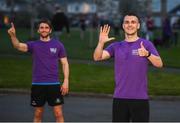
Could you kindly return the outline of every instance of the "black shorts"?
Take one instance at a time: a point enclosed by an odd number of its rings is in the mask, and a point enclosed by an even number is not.
[[[112,110],[113,116],[111,117],[113,117],[112,121],[115,122],[130,122],[128,121],[137,122],[148,122],[149,120],[149,102],[148,100],[138,99],[120,99],[114,98],[113,101],[113,112]]]
[[[44,106],[44,105],[46,102],[47,101],[50,106],[54,106],[63,104],[64,102],[64,100],[62,95],[60,91],[60,85],[32,85],[31,92],[31,106],[35,107],[39,107]]]

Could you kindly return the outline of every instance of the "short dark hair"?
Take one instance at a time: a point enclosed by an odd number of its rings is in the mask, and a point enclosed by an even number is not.
[[[130,12],[128,13],[127,13],[123,16],[122,23],[123,23],[125,16],[133,16],[137,17],[139,23],[141,23],[141,19],[140,19],[139,15],[135,14],[137,13]]]
[[[42,19],[38,22],[37,27],[38,29],[41,23],[45,23],[48,24],[51,29],[52,29],[52,25],[50,21],[51,20],[46,19]]]

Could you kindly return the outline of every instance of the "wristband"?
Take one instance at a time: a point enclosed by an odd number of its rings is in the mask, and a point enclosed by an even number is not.
[[[147,58],[151,56],[151,52],[148,51],[148,55],[146,56]]]

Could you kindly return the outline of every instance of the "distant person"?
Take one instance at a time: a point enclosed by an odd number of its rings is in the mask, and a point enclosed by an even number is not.
[[[147,16],[146,20],[147,30],[147,34],[146,38],[147,40],[151,40],[151,42],[154,38],[153,32],[154,30],[154,21],[152,17],[153,16],[148,15],[150,16]]]
[[[173,22],[172,27],[172,31],[173,35],[172,42],[171,40],[172,45],[177,46],[178,42],[178,32],[180,28],[180,18],[178,18]]]
[[[53,16],[52,20],[52,24],[54,31],[54,38],[59,39],[64,27],[65,27],[68,35],[70,34],[69,23],[69,22],[68,18],[62,10],[58,7],[56,7],[56,12]]]
[[[107,24],[111,24],[110,23],[107,16],[104,16],[100,17],[100,26],[103,26]]]
[[[85,35],[86,27],[87,29],[86,23],[86,19],[85,15],[80,15],[79,20],[80,33],[80,37],[82,41],[83,40]]]
[[[94,14],[92,18],[92,24],[93,30],[95,30],[96,32],[98,25],[99,27],[99,19],[97,15],[98,14]]]
[[[120,28],[121,22],[119,16],[118,18],[118,14],[113,20],[113,24],[114,34],[115,36],[119,36],[120,34]]]
[[[149,107],[148,86],[148,82],[147,78],[148,70],[148,63],[150,62],[156,67],[162,68],[163,64],[161,58],[158,53],[158,52],[151,42],[138,36],[138,30],[140,27],[140,22],[139,18],[136,14],[130,13],[124,16],[122,26],[125,33],[125,38],[123,41],[119,41],[112,43],[106,48],[104,49],[105,44],[109,42],[115,38],[109,38],[110,26],[106,25],[100,28],[99,41],[96,48],[94,52],[94,60],[97,61],[105,60],[114,57],[115,63],[114,67],[115,79],[115,88],[113,97],[112,118],[112,122],[149,122]]]
[[[50,22],[46,20],[43,20],[38,23],[38,28],[37,32],[39,33],[40,37],[40,39],[35,41],[29,41],[26,43],[21,43],[16,36],[16,30],[13,23],[12,22],[11,27],[8,31],[12,43],[14,47],[18,50],[22,52],[29,52],[32,54],[33,62],[32,89],[31,87],[31,106],[35,107],[34,114],[34,122],[41,122],[45,104],[47,101],[49,105],[53,107],[54,117],[55,115],[56,121],[57,122],[64,122],[64,119],[62,109],[62,104],[64,103],[63,96],[64,95],[68,93],[69,87],[69,66],[64,46],[63,45],[59,40],[52,39],[50,38],[50,34],[52,31],[52,27]],[[61,63],[64,76],[64,81],[60,81],[59,78],[59,66],[59,62]]]
[[[2,12],[0,12],[0,28],[1,30],[4,25],[4,16]]]
[[[168,48],[169,46],[170,48],[170,42],[172,34],[172,30],[170,20],[168,17],[165,17],[163,23],[163,25],[162,30],[163,28],[162,33],[162,39],[164,43],[164,46]]]
[[[149,40],[148,32],[146,22],[143,18],[141,24],[141,29],[142,37],[148,40]]]

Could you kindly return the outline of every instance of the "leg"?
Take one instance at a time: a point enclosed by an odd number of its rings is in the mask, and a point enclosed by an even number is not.
[[[149,40],[150,40],[150,31],[148,30],[146,35],[146,39]]]
[[[33,121],[36,122],[41,122],[42,120],[43,111],[44,111],[43,107],[35,107],[34,116],[34,117]]]
[[[62,109],[62,104],[64,103],[63,96],[61,94],[60,89],[60,85],[50,85],[52,86],[48,86],[48,90],[47,99],[49,105],[53,107],[54,117],[55,115],[56,121],[57,122],[64,122],[64,119]]]
[[[113,116],[111,117],[113,117],[112,121],[115,122],[129,122],[129,114],[127,101],[122,99],[113,99],[113,112],[112,110]]]
[[[45,90],[47,90],[45,86],[35,85],[33,87],[32,85],[31,92],[31,106],[33,106],[35,110],[34,111],[34,117],[33,121],[36,122],[41,122],[44,109],[43,107],[46,101],[45,96],[46,92],[45,94]]]
[[[84,30],[81,30],[80,33],[81,40],[85,39],[84,38]]]
[[[132,101],[130,105],[130,112],[132,120],[132,122],[149,122],[149,101],[147,100],[132,100]]]
[[[177,46],[178,36],[178,32],[175,32],[175,36],[174,34],[175,40],[174,38],[175,44],[174,42],[175,46]]]
[[[58,105],[53,107],[54,115],[56,119],[56,122],[64,122],[64,119],[62,109],[62,105]]]

